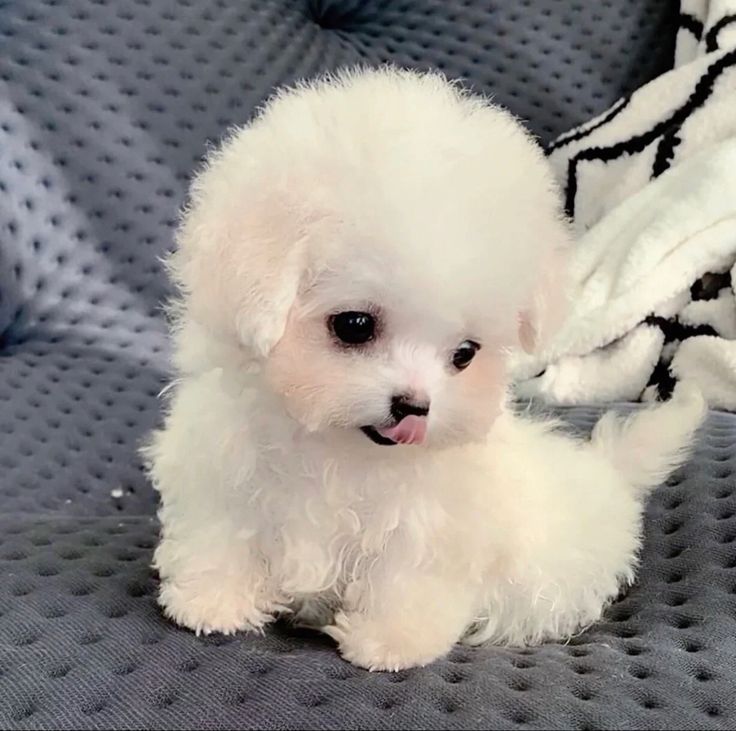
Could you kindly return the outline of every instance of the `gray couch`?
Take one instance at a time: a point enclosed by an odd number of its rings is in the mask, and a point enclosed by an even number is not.
[[[275,85],[344,65],[387,62],[440,69],[495,97],[527,120],[543,141],[597,113],[671,64],[678,4],[664,0],[522,0],[0,0],[0,698],[0,728],[42,728],[733,728],[736,718],[736,495],[734,488],[736,421],[727,414],[712,414],[693,463],[659,490],[650,504],[640,583],[608,610],[605,620],[568,643],[527,650],[460,648],[428,668],[395,674],[369,674],[342,662],[328,640],[277,626],[263,636],[198,638],[163,621],[155,606],[156,580],[149,567],[156,536],[155,497],[144,478],[135,445],[159,418],[158,392],[166,381],[167,349],[160,303],[168,291],[158,258],[168,249],[188,179],[207,145],[232,124],[245,121]],[[564,411],[573,428],[588,430],[596,415],[594,408]]]

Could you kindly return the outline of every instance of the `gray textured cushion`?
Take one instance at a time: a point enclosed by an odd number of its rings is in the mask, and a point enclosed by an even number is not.
[[[154,605],[155,582],[148,567],[155,538],[154,496],[142,476],[135,445],[158,418],[156,394],[164,383],[166,345],[159,303],[167,291],[158,258],[167,250],[188,177],[206,145],[232,123],[245,121],[273,85],[340,65],[387,60],[417,66],[437,66],[503,101],[545,139],[605,108],[614,98],[662,70],[672,60],[674,3],[633,0],[593,3],[559,1],[509,2],[422,0],[359,2],[355,0],[5,0],[0,3],[0,618],[0,728],[287,727],[473,728],[517,726],[631,727],[674,724],[703,728],[732,727],[736,567],[732,448],[736,427],[733,417],[715,415],[697,461],[681,482],[662,489],[652,503],[641,587],[610,611],[608,620],[564,647],[553,645],[530,652],[462,649],[428,669],[392,675],[370,675],[341,662],[328,641],[275,629],[264,638],[198,639],[163,622]],[[575,422],[589,426],[593,412],[578,410]]]
[[[148,569],[157,529],[151,517],[122,515],[99,518],[66,518],[56,512],[5,516],[0,521],[0,728],[63,728],[421,728],[732,728],[736,717],[734,674],[736,651],[736,454],[736,416],[714,414],[693,462],[657,492],[650,504],[640,583],[606,613],[606,620],[565,645],[552,644],[528,651],[456,648],[450,657],[424,669],[393,674],[369,674],[344,663],[327,640],[273,627],[266,636],[198,639],[191,633],[171,628],[159,615],[154,601],[155,583]],[[578,407],[566,416],[585,431],[592,425],[596,411]]]

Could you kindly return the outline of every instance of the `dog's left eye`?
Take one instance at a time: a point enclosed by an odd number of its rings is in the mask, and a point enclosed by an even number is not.
[[[357,345],[364,344],[370,341],[375,337],[376,323],[374,316],[368,313],[355,311],[347,311],[333,315],[329,321],[329,327],[337,338],[343,343],[349,345]]]
[[[480,344],[471,340],[464,340],[454,352],[452,356],[452,365],[458,370],[463,370],[469,365],[480,348]]]

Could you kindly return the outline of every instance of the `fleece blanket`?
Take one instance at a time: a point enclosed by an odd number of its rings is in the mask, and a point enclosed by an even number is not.
[[[540,354],[515,357],[511,367],[519,396],[560,404],[666,399],[680,380],[692,381],[701,389],[712,407],[736,411],[736,88],[736,0],[682,0],[674,69],[619,101],[598,118],[557,138],[549,147],[549,157],[559,177],[577,238],[571,261],[571,303],[568,319]]]

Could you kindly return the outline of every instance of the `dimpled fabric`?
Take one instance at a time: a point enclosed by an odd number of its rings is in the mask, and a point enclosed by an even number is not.
[[[656,494],[650,505],[640,582],[594,627],[567,644],[525,650],[459,648],[429,668],[393,674],[369,674],[342,662],[328,640],[276,626],[263,637],[199,638],[168,625],[157,612],[150,560],[156,538],[155,497],[143,478],[135,447],[159,417],[158,393],[166,380],[166,344],[161,302],[168,292],[159,259],[168,249],[189,176],[205,150],[229,125],[245,121],[273,86],[338,66],[388,61],[419,67],[439,67],[512,108],[545,140],[588,118],[672,63],[674,4],[655,0],[498,2],[419,0],[0,0],[0,646],[0,728],[576,728],[733,728],[736,643],[735,417],[713,414],[694,461]],[[579,408],[562,413],[580,430],[589,430],[596,411]]]

